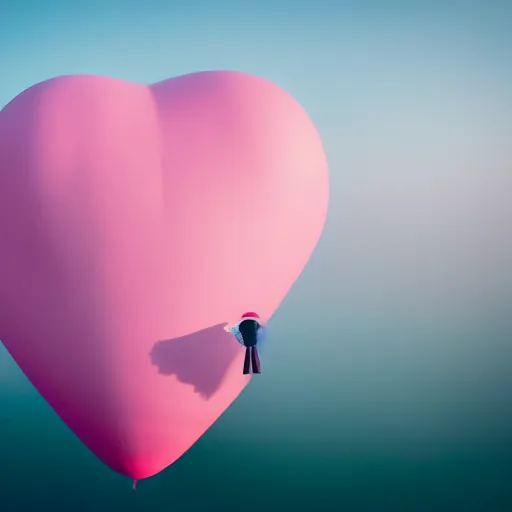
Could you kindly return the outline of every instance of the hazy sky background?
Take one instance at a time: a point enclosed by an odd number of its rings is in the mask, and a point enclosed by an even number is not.
[[[263,76],[288,90],[308,110],[324,142],[331,174],[330,210],[324,234],[306,270],[274,317],[265,376],[252,384],[183,460],[155,479],[133,499],[124,482],[103,467],[73,438],[34,391],[3,349],[0,353],[0,444],[9,447],[0,457],[0,511],[37,510],[42,503],[57,510],[74,510],[84,500],[83,510],[111,510],[121,503],[125,510],[194,510],[208,506],[216,510],[251,509],[264,502],[268,510],[285,510],[279,499],[301,511],[306,499],[317,499],[317,510],[425,510],[477,510],[499,512],[512,509],[512,401],[512,1],[275,1],[96,2],[1,0],[0,5],[0,107],[30,85],[58,74],[93,73],[148,83],[179,74],[208,69],[235,69]],[[260,497],[243,506],[231,488],[238,471],[260,484]],[[97,495],[79,475],[85,472],[102,490]],[[204,486],[187,504],[184,489]],[[67,482],[68,494],[51,482]],[[218,484],[206,486],[214,470]],[[288,364],[290,347],[299,347]],[[216,465],[229,452],[230,462]],[[300,482],[300,492],[287,481]],[[281,468],[271,481],[272,468]]]

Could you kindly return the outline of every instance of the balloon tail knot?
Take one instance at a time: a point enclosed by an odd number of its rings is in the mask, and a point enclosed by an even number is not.
[[[137,488],[137,481],[135,478],[133,481],[132,490],[134,490],[134,492]]]

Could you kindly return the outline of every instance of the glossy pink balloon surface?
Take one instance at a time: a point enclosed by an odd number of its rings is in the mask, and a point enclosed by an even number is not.
[[[321,140],[303,108],[283,90],[266,80],[236,72],[201,72],[146,86],[100,76],[62,76],[38,84],[20,94],[0,112],[0,339],[31,382],[81,441],[112,469],[136,479],[152,476],[176,460],[202,435],[242,391],[250,377],[242,375],[244,348],[222,327],[246,311],[256,311],[265,319],[272,315],[304,267],[322,232],[328,203],[328,171]]]

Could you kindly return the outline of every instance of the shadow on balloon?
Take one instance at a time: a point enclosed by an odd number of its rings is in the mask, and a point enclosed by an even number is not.
[[[193,386],[196,393],[206,400],[212,397],[219,387],[229,367],[239,353],[241,348],[234,337],[225,332],[223,328],[225,324],[223,323],[181,337],[159,341],[155,344],[150,353],[151,363],[157,367],[160,374],[167,375],[175,375],[180,382]]]

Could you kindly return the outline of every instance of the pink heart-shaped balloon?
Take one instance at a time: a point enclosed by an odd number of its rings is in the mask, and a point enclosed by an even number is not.
[[[233,401],[250,379],[242,374],[244,350],[222,326],[249,310],[269,319],[303,269],[322,232],[328,203],[328,171],[321,141],[307,114],[286,92],[266,80],[237,72],[200,72],[145,86],[100,76],[65,76],[39,83],[18,95],[0,113],[0,339],[36,388],[71,429],[108,467],[136,479],[152,476],[179,458],[212,424]]]

